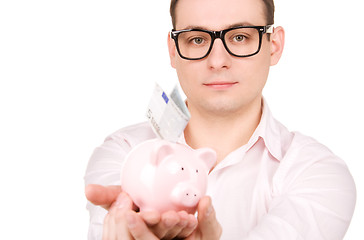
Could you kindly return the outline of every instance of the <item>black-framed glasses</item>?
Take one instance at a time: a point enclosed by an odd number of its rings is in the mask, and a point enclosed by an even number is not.
[[[264,33],[273,33],[273,25],[268,25],[266,26],[240,26],[218,31],[211,31],[199,29],[173,30],[171,32],[171,38],[175,41],[178,53],[181,58],[189,60],[199,60],[205,58],[211,52],[215,39],[221,39],[225,48],[228,52],[230,54],[236,57],[249,57],[257,54],[260,50],[262,42],[262,37]]]

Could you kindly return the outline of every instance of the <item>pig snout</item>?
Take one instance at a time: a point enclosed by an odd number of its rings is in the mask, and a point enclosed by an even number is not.
[[[174,189],[172,193],[172,197],[173,201],[175,204],[184,206],[189,207],[195,207],[198,203],[201,197],[201,192],[199,189],[192,185],[184,183],[179,183]]]
[[[181,199],[181,203],[184,205],[188,207],[192,207],[198,204],[198,202],[200,199],[201,195],[199,191],[195,188],[191,188],[182,193]]]

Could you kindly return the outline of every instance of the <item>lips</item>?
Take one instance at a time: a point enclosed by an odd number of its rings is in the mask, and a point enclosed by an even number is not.
[[[227,89],[231,87],[232,87],[238,83],[236,82],[213,82],[209,83],[206,83],[202,85],[215,89],[222,90]]]

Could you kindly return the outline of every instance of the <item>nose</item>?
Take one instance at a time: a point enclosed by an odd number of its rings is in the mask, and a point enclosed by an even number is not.
[[[207,57],[208,64],[210,69],[215,70],[227,69],[230,68],[231,64],[231,60],[232,56],[228,53],[221,39],[215,39],[213,46],[210,53]]]

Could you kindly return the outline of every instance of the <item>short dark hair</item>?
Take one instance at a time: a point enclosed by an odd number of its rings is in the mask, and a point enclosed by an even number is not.
[[[262,0],[264,4],[265,8],[265,12],[267,24],[268,25],[274,24],[274,15],[275,9],[274,0]],[[173,28],[175,29],[176,27],[176,6],[178,2],[178,0],[171,0],[170,9],[170,13],[172,21]]]

